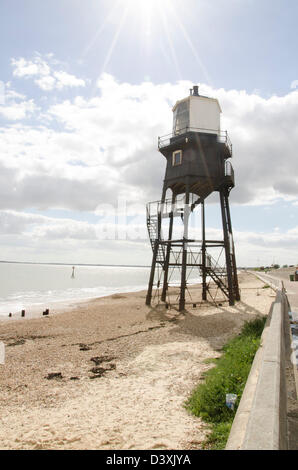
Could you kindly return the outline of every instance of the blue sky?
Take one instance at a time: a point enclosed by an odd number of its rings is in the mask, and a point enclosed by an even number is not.
[[[233,224],[239,264],[270,264],[273,258],[282,264],[298,262],[298,165],[296,161],[298,104],[297,26],[298,3],[293,0],[215,0],[211,1],[199,0],[84,0],[2,0],[0,6],[0,77],[5,100],[0,101],[0,163],[1,167],[0,240],[2,247],[1,259],[28,261],[149,263],[151,257],[150,248],[143,232],[138,240],[99,240],[98,227],[103,221],[100,205],[110,204],[114,207],[125,197],[128,206],[138,201],[137,217],[127,216],[126,223],[137,228],[144,224],[142,209],[146,201],[159,198],[164,170],[164,159],[156,150],[156,138],[171,129],[171,105],[188,94],[190,85],[198,83],[205,94],[217,97],[223,109],[222,126],[228,129],[234,145],[233,161],[237,185],[231,195]],[[218,208],[211,197],[208,209],[209,230],[220,231]],[[107,223],[114,224],[113,216]]]

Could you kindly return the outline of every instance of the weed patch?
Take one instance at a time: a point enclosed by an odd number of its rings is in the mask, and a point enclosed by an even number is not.
[[[207,371],[204,375],[205,382],[198,385],[193,391],[186,404],[186,408],[195,415],[200,417],[206,422],[210,423],[211,432],[204,444],[205,448],[220,449],[224,448],[229,434],[230,428],[239,404],[251,367],[256,352],[260,345],[261,335],[266,321],[266,317],[259,317],[254,320],[245,323],[240,334],[236,337],[230,340],[223,348],[223,354],[216,362],[215,366]],[[233,410],[226,406],[226,394],[232,393],[237,395],[237,400]]]

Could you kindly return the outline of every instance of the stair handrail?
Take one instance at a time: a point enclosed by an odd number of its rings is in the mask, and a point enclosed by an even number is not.
[[[166,198],[163,204],[161,200],[152,201],[147,203],[146,208],[147,220],[149,216],[150,218],[152,213],[157,216],[160,211],[164,214],[169,214],[173,211],[175,212],[180,209],[184,210],[185,206],[185,195],[178,195],[173,206],[172,198]],[[190,193],[189,206],[191,207],[197,199],[198,196],[193,193]]]

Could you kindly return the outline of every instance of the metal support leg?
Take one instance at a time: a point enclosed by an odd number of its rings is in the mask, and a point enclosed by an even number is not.
[[[169,264],[171,248],[171,244],[173,229],[173,212],[176,199],[176,196],[173,192],[172,199],[172,204],[170,216],[169,233],[168,238],[168,242],[166,250],[166,254],[164,268],[164,274],[163,287],[161,297],[161,301],[165,302],[166,298],[166,294],[168,289],[168,278]]]
[[[183,311],[185,308],[185,296],[186,282],[187,260],[187,248],[188,230],[189,208],[189,184],[187,184],[185,194],[185,199],[184,222],[184,226],[183,249],[182,261],[181,278],[180,296],[179,303],[179,311]]]
[[[205,228],[205,207],[204,200],[201,204],[201,208],[202,212],[201,211],[202,229],[202,300],[207,300],[207,293],[206,272],[206,249]]]
[[[233,273],[231,255],[230,239],[229,234],[227,217],[226,206],[228,199],[227,192],[225,188],[220,191],[220,201],[221,205],[222,219],[224,239],[224,244],[226,260],[226,265],[228,285],[229,297],[229,305],[234,305],[234,300],[233,277]]]
[[[230,242],[232,246],[230,247],[231,251],[232,268],[233,274],[233,283],[235,299],[238,301],[240,300],[240,296],[238,279],[236,261],[235,251],[233,237],[231,218],[229,204],[228,196],[227,195],[225,196],[226,200],[226,208],[228,227],[229,232],[230,236]]]
[[[157,256],[158,250],[158,241],[156,238],[153,251],[153,255],[151,269],[150,275],[149,282],[146,299],[146,305],[150,306],[151,305],[152,293],[153,286],[155,273],[156,263]]]

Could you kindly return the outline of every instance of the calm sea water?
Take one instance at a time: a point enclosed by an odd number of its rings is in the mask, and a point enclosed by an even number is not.
[[[0,315],[7,316],[9,312],[15,313],[27,308],[41,306],[58,301],[73,301],[105,296],[120,292],[129,292],[142,290],[147,288],[150,268],[136,267],[96,266],[75,266],[75,278],[72,278],[72,266],[67,265],[42,265],[10,263],[0,263]],[[199,281],[193,277],[192,281]]]
[[[0,263],[0,315],[6,315],[10,312],[14,313],[26,308],[58,301],[72,301],[104,296],[119,292],[125,292],[141,290],[146,288],[149,274],[149,268],[80,266],[75,266],[75,277],[72,278],[72,266]]]

